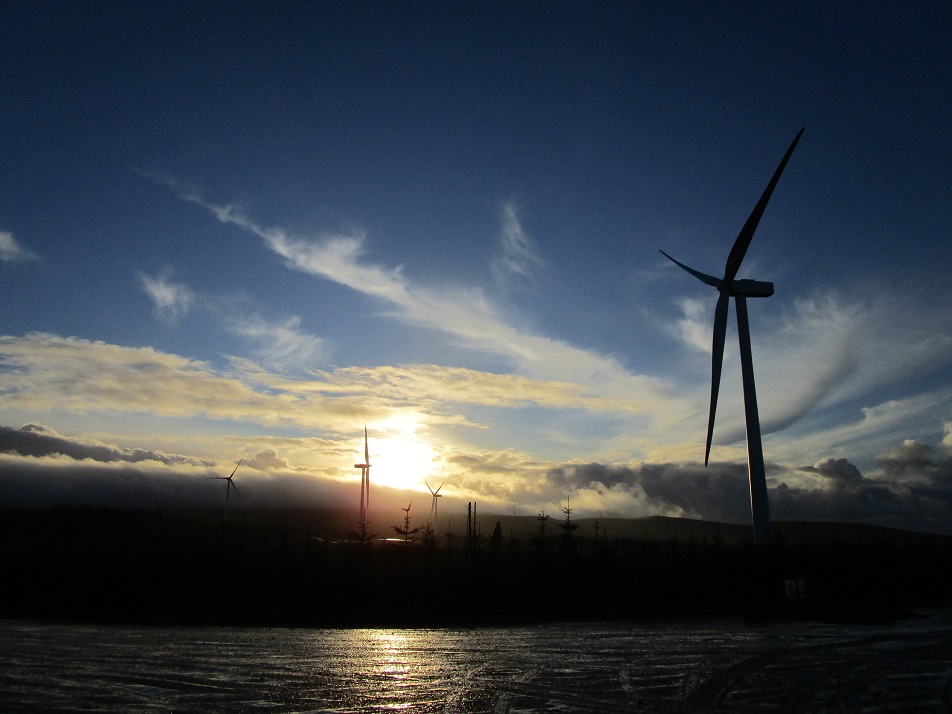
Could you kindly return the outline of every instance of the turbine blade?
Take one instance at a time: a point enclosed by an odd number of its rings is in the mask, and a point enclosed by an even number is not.
[[[428,483],[424,478],[424,482],[428,489],[432,495],[436,495],[435,494],[433,490],[429,485]]]
[[[713,276],[708,275],[695,270],[678,261],[660,249],[658,250],[666,257],[681,268],[706,284],[717,288],[721,281]]]
[[[240,497],[241,497],[241,495],[237,487],[232,480],[228,479],[229,486],[235,490],[236,494]]]
[[[721,374],[726,333],[727,317],[730,297],[728,291],[721,291],[715,310],[715,314],[712,344],[712,370],[711,395],[708,427],[705,454],[705,467],[709,460]]]
[[[434,495],[438,495],[440,490],[442,489],[443,485],[445,485],[445,482],[442,482],[439,487],[438,487],[434,493]]]
[[[369,457],[369,449],[367,432],[367,428],[365,425],[365,461],[364,463],[369,465],[370,462]]]
[[[243,457],[242,457],[229,477],[228,476],[229,479],[234,476],[241,464],[243,460]]]
[[[801,128],[788,149],[755,207],[738,235],[728,257],[723,278],[724,282],[729,282],[734,279],[744,258],[752,238],[772,194],[786,165],[805,129]]]

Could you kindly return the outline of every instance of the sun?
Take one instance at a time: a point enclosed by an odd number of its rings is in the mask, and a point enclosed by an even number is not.
[[[398,415],[370,429],[377,435],[371,434],[369,442],[372,468],[372,479],[375,484],[385,485],[396,489],[426,491],[424,479],[432,482],[439,472],[437,451],[419,433],[421,424],[418,418],[413,415]]]

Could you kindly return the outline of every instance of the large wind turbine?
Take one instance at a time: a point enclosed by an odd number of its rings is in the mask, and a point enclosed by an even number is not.
[[[226,480],[226,499],[224,515],[224,522],[227,522],[228,518],[229,502],[230,491],[233,489],[240,498],[240,494],[233,480],[235,474],[243,461],[243,457],[242,457],[231,474],[227,477],[206,477],[210,479],[221,480]]]
[[[434,491],[424,479],[424,482],[432,496],[431,513],[433,532],[437,533],[438,505],[438,499],[443,496],[439,492],[445,483],[446,482],[441,483],[439,487]]]
[[[364,463],[354,465],[354,468],[361,468],[361,488],[359,518],[359,523],[362,529],[366,522],[366,512],[369,507],[369,492],[370,480],[369,478],[371,466],[369,456],[369,448],[367,432],[367,428],[365,425],[365,456]]]
[[[709,460],[722,365],[730,296],[734,298],[736,307],[746,419],[751,507],[755,544],[762,545],[768,542],[770,523],[760,425],[757,406],[746,299],[772,296],[775,287],[769,282],[735,278],[768,202],[803,132],[802,128],[792,142],[755,207],[737,237],[727,259],[723,277],[718,278],[697,271],[681,263],[662,251],[667,258],[704,283],[717,289],[720,293],[715,309],[712,350],[712,371],[711,394],[705,456],[705,467]]]

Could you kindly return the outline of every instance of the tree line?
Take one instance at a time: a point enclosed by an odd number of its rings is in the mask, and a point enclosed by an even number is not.
[[[752,612],[751,603],[782,603],[792,595],[806,603],[839,603],[859,614],[879,609],[945,607],[952,603],[952,538],[873,529],[861,537],[813,539],[781,528],[768,548],[754,547],[741,526],[707,528],[702,536],[678,536],[678,519],[655,520],[642,536],[608,537],[603,523],[582,529],[568,507],[556,529],[541,512],[529,536],[509,535],[496,517],[483,516],[494,528],[436,538],[431,527],[414,526],[407,508],[390,541],[328,538],[313,515],[233,518],[226,524],[208,514],[147,512],[94,508],[6,511],[0,515],[0,571],[6,584],[0,593],[0,616],[98,622],[336,627],[363,626],[465,626],[569,621],[642,620],[653,618],[742,617]],[[664,525],[669,536],[652,537]]]

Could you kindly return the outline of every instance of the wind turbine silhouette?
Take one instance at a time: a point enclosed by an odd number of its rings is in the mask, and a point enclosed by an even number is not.
[[[437,521],[438,517],[438,499],[443,496],[439,492],[445,483],[446,482],[441,483],[439,487],[435,491],[431,488],[426,480],[423,481],[432,495],[431,514],[433,531],[436,532]]]
[[[711,394],[705,456],[705,467],[709,460],[722,365],[730,296],[734,298],[736,307],[746,419],[751,507],[755,543],[762,546],[768,542],[770,522],[761,433],[755,387],[746,299],[769,297],[775,292],[771,282],[735,278],[768,202],[804,130],[802,127],[792,142],[755,207],[737,237],[727,259],[723,278],[718,278],[697,271],[681,263],[662,251],[663,255],[680,267],[706,284],[717,289],[720,293],[715,309],[712,346],[712,371]]]
[[[359,523],[363,529],[366,522],[366,512],[369,507],[369,492],[370,480],[369,478],[371,465],[369,458],[369,449],[367,432],[367,428],[365,425],[365,456],[364,463],[354,465],[354,468],[361,468],[361,488],[359,518]]]
[[[227,477],[207,477],[207,479],[220,480],[224,480],[227,482],[226,487],[226,499],[224,515],[224,522],[228,522],[229,500],[230,493],[232,488],[240,498],[240,494],[233,480],[235,474],[243,461],[243,457],[242,457],[231,474]]]

